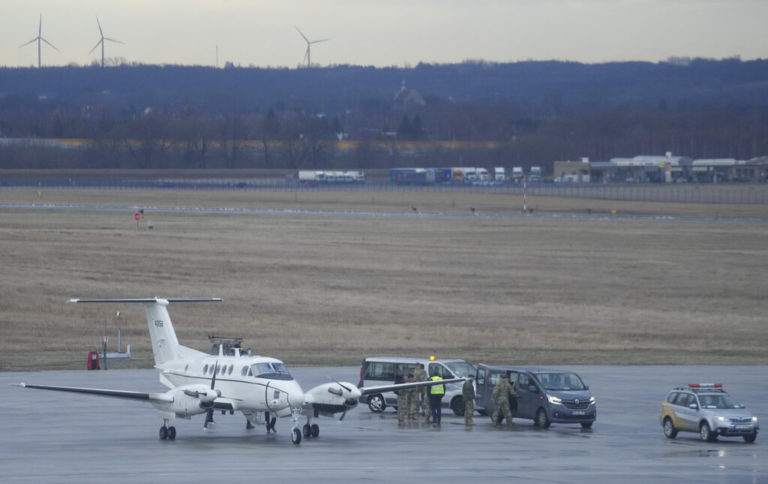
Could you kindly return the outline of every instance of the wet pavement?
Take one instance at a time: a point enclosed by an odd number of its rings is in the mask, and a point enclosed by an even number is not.
[[[445,410],[440,428],[417,421],[407,428],[398,428],[396,415],[391,408],[380,414],[371,413],[364,404],[349,412],[343,422],[328,418],[312,419],[320,425],[320,436],[295,446],[290,442],[290,418],[278,419],[277,434],[267,435],[262,427],[246,431],[244,416],[216,414],[213,429],[202,431],[203,415],[187,420],[176,420],[177,441],[160,441],[156,435],[162,422],[148,403],[12,387],[19,382],[164,392],[153,370],[0,372],[0,385],[6,390],[0,417],[0,466],[3,482],[161,482],[166,483],[259,481],[290,478],[310,482],[494,482],[509,481],[553,483],[646,482],[751,483],[768,482],[768,448],[761,433],[754,444],[745,444],[741,438],[722,438],[712,444],[700,441],[697,434],[680,433],[675,440],[665,439],[658,421],[659,406],[670,388],[696,382],[723,382],[727,391],[768,423],[768,366],[564,366],[579,373],[597,398],[598,419],[590,431],[575,425],[555,424],[547,430],[535,428],[529,420],[517,420],[513,429],[492,427],[489,417],[475,416],[476,426],[467,428],[462,419]],[[357,382],[359,367],[295,367],[290,370],[306,390],[319,383],[338,380]]]

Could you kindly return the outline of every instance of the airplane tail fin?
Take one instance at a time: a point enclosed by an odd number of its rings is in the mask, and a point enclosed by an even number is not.
[[[179,344],[178,340],[167,309],[168,303],[189,302],[220,302],[221,298],[197,299],[167,298],[149,298],[145,299],[72,299],[68,302],[79,303],[142,303],[144,307],[150,334],[156,367],[166,362],[179,358],[184,347]]]

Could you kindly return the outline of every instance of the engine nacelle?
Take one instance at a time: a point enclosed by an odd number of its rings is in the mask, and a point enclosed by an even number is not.
[[[307,403],[311,403],[316,415],[332,415],[338,413],[344,413],[348,410],[356,406],[361,395],[359,390],[355,385],[345,382],[333,382],[319,385],[305,393],[305,398]]]
[[[151,400],[152,405],[164,415],[168,418],[177,417],[189,419],[191,416],[205,413],[208,409],[201,406],[201,400],[195,396],[190,395],[186,390],[180,388],[171,390],[163,394],[161,399]]]

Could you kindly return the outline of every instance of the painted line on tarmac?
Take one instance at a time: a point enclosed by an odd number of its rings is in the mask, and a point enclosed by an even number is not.
[[[19,210],[99,211],[135,212],[141,209],[146,212],[165,213],[233,214],[306,215],[366,216],[381,217],[435,217],[458,218],[518,219],[593,221],[642,221],[665,222],[731,223],[768,224],[768,219],[735,217],[645,216],[607,215],[549,214],[495,213],[484,214],[475,212],[471,213],[417,212],[330,211],[324,210],[269,209],[227,208],[135,206],[117,206],[38,204],[0,204],[0,209]]]

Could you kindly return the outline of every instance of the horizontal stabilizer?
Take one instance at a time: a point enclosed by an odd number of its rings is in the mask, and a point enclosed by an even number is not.
[[[221,302],[222,298],[159,298],[134,298],[112,299],[69,299],[68,302],[73,303],[145,303],[143,304],[152,303],[157,303],[163,301],[170,303],[184,303],[191,302],[189,303],[212,302]]]

